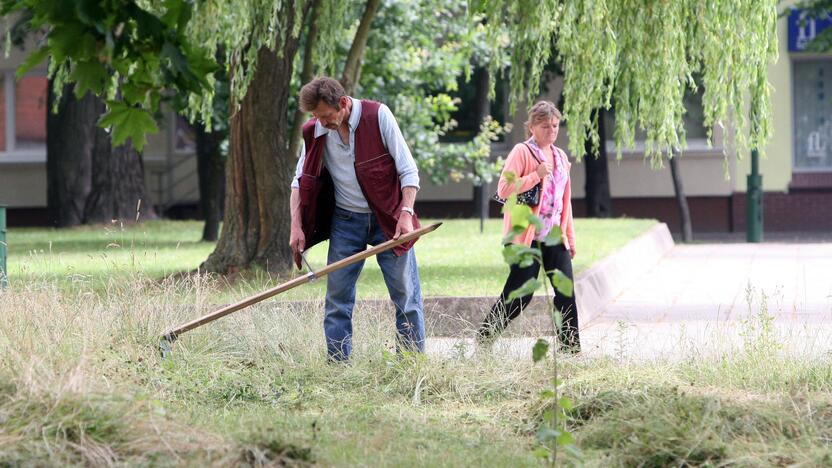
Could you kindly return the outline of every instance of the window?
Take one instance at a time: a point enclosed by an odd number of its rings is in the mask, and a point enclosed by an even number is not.
[[[186,118],[178,114],[174,114],[174,150],[178,153],[194,153],[196,150],[196,135],[193,127]]]
[[[15,150],[46,150],[47,87],[49,82],[45,76],[27,76],[18,81],[15,88]]]
[[[801,60],[793,62],[794,104],[794,122],[795,142],[793,166],[796,171],[812,172],[819,171],[832,171],[832,60]]]
[[[48,80],[44,75],[33,74],[16,81],[13,69],[0,72],[0,154],[0,161],[44,161],[46,152],[46,138],[47,98]]]

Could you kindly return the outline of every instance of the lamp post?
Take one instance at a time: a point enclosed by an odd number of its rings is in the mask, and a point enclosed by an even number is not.
[[[753,149],[751,153],[751,173],[747,177],[746,210],[746,236],[747,242],[754,243],[758,243],[762,241],[763,233],[763,205],[762,176],[759,172],[759,156],[757,150]]]

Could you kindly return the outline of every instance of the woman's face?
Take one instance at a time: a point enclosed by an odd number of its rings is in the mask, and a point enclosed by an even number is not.
[[[559,129],[559,119],[553,117],[550,119],[539,120],[530,127],[530,131],[535,141],[540,145],[551,145],[556,141]]]

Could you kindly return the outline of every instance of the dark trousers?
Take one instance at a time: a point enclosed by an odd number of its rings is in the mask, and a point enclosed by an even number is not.
[[[536,260],[532,265],[522,268],[517,265],[511,265],[510,272],[499,299],[491,308],[478,332],[478,340],[486,341],[502,332],[514,318],[516,318],[532,299],[532,294],[514,300],[507,304],[506,300],[512,291],[523,285],[526,281],[538,277],[540,267],[540,263]],[[555,290],[554,307],[562,313],[562,328],[558,333],[561,344],[573,351],[579,350],[580,344],[578,329],[578,317],[574,291],[572,296],[566,296]],[[543,265],[551,284],[554,269],[560,270],[570,279],[574,279],[571,258],[568,251],[563,244],[548,246],[535,241],[532,246],[541,249]]]

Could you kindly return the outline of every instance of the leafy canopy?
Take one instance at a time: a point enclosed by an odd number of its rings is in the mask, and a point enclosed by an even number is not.
[[[128,0],[56,0],[47,2],[36,0],[3,0],[1,13],[5,16],[15,13],[29,19],[29,28],[46,30],[45,42],[16,70],[19,78],[49,57],[49,76],[54,80],[54,91],[59,94],[67,82],[75,82],[75,94],[80,97],[89,91],[104,98],[109,108],[98,124],[111,129],[115,146],[130,140],[139,151],[146,144],[146,133],[158,131],[151,114],[158,108],[163,90],[168,89],[184,95],[200,93],[212,87],[207,78],[216,68],[216,64],[205,48],[191,41],[184,33],[193,12],[193,3],[187,0],[136,1]]]
[[[772,132],[770,94],[766,67],[777,59],[776,0],[468,0],[467,5],[415,2],[417,6],[436,6],[435,13],[425,21],[409,21],[417,38],[398,64],[413,65],[413,51],[431,50],[441,52],[422,61],[429,70],[436,58],[449,59],[444,65],[468,73],[469,62],[460,59],[475,54],[495,76],[508,64],[512,108],[523,99],[532,100],[537,92],[546,65],[556,53],[564,71],[565,119],[572,153],[579,159],[583,156],[585,138],[600,139],[592,119],[594,108],[616,108],[615,138],[619,149],[633,146],[636,126],[645,129],[647,154],[656,162],[686,146],[683,122],[685,89],[698,87],[693,77],[701,77],[705,127],[728,126],[728,148],[735,147],[739,158],[750,148],[763,149]],[[58,86],[69,81],[77,83],[76,92],[92,91],[106,98],[111,113],[116,101],[138,110],[126,118],[111,115],[102,121],[112,125],[118,143],[130,137],[138,148],[144,143],[144,133],[152,129],[144,115],[156,109],[164,89],[187,95],[192,115],[210,116],[212,111],[214,54],[222,45],[229,73],[231,109],[244,95],[256,67],[257,52],[265,45],[281,56],[286,39],[300,35],[308,0],[71,0],[2,0],[2,14],[30,11],[32,26],[47,29],[47,41],[21,68],[20,74],[50,56],[50,74]],[[359,2],[323,2],[319,24],[318,69],[334,71],[338,62],[338,46]],[[442,94],[429,93],[437,113],[449,110]],[[424,82],[444,81],[448,75],[438,67],[439,73]],[[390,0],[381,9],[409,4]],[[425,38],[436,43],[428,47]]]

